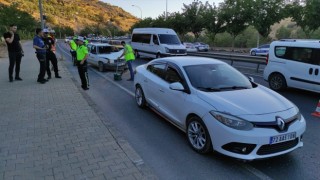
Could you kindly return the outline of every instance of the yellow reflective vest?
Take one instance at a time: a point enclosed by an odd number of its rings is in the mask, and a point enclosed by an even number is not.
[[[128,44],[127,43],[124,47],[125,55],[125,59],[126,61],[135,60],[134,52],[133,51],[132,47]]]

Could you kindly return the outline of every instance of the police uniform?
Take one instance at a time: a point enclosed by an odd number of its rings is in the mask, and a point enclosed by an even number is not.
[[[54,71],[55,73],[55,77],[57,78],[61,78],[61,75],[60,77],[58,71],[57,59],[55,53],[53,52],[53,48],[55,44],[55,43],[54,39],[50,36],[46,35],[43,39],[46,46],[47,44],[48,49],[46,53],[46,69],[48,77],[49,80],[51,78],[50,61],[53,66]],[[45,29],[42,31],[46,34],[50,32],[46,29]]]
[[[81,86],[84,90],[88,90],[89,88],[89,82],[87,70],[87,63],[86,59],[88,54],[88,49],[86,45],[84,43],[84,38],[82,37],[78,37],[77,40],[77,44],[79,40],[80,42],[81,40],[82,44],[78,45],[76,51],[77,61],[76,63],[78,68],[78,72],[81,80]],[[81,64],[81,60],[82,61],[84,60],[83,64]]]
[[[72,40],[71,39],[69,43],[70,45],[70,49],[71,47],[70,52],[72,56],[72,62],[74,66],[76,66],[76,62],[77,54],[76,56],[77,45],[75,41],[77,39],[75,36]]]

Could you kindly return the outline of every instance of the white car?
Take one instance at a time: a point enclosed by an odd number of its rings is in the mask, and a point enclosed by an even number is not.
[[[186,133],[188,142],[195,151],[201,153],[207,153],[213,150],[231,157],[248,160],[258,159],[272,157],[285,154],[303,146],[302,137],[306,129],[306,121],[294,104],[279,94],[261,85],[254,83],[252,78],[248,78],[228,64],[221,61],[209,58],[195,57],[169,57],[160,59],[156,59],[146,64],[137,67],[134,83],[135,87],[135,96],[136,102],[139,107],[143,107],[147,106],[161,115],[174,125]]]
[[[250,55],[253,56],[259,55],[266,56],[269,52],[270,44],[265,44],[263,45],[262,45],[256,48],[252,48],[250,51]]]
[[[195,47],[198,51],[203,51],[207,52],[209,49],[209,45],[201,42],[196,42],[194,43],[193,43]]]
[[[273,41],[270,46],[270,49],[267,61],[267,65],[264,70],[264,79],[269,82],[269,87],[276,91],[284,90],[289,87],[290,88],[296,88],[315,92],[320,94],[320,76],[319,72],[320,66],[320,45],[319,40],[290,39],[286,40]]]
[[[198,51],[194,44],[186,42],[185,42],[182,44],[186,47],[186,51],[189,52],[197,52]]]
[[[106,43],[100,43],[94,44],[96,43],[92,44],[88,44],[88,49],[89,53],[87,61],[88,63],[98,67],[98,70],[102,72],[103,71],[107,69],[110,70],[115,70],[118,68],[117,67],[122,70],[126,69],[127,65],[124,59],[123,58],[119,60],[117,58],[121,56],[124,50],[120,50],[116,47]]]

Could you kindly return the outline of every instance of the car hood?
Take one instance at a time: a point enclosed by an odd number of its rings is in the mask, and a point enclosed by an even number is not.
[[[250,89],[239,90],[216,92],[208,92],[198,91],[197,95],[199,98],[213,106],[217,111],[224,112],[234,115],[238,116],[243,115],[258,115],[267,114],[284,111],[294,107],[293,103],[288,100],[279,94],[265,87],[260,86]]]
[[[122,49],[121,51],[117,52],[113,52],[109,54],[99,54],[98,56],[102,58],[113,59],[113,60],[116,59],[122,55],[123,51]]]

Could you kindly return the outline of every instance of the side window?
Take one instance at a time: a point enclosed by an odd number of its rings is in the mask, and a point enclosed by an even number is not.
[[[96,46],[92,46],[91,51],[89,51],[93,54],[97,54],[96,51]]]
[[[153,43],[157,45],[159,45],[158,39],[157,35],[153,35]]]
[[[166,64],[151,64],[153,65],[149,65],[147,68],[147,70],[151,72],[157,76],[163,79],[165,79],[165,72]]]
[[[132,42],[145,43],[149,44],[150,43],[151,35],[152,34],[133,34],[132,38]]]
[[[320,49],[313,49],[312,62],[312,64],[319,65],[320,65]]]
[[[170,67],[168,67],[166,73],[166,75],[165,80],[169,83],[179,82],[182,83],[182,79],[179,74],[174,68]]]
[[[283,47],[277,46],[279,47],[275,47],[275,53],[276,57],[277,57],[289,60],[306,63],[313,63],[312,56],[314,54],[313,51],[315,51],[311,48],[292,47]]]

